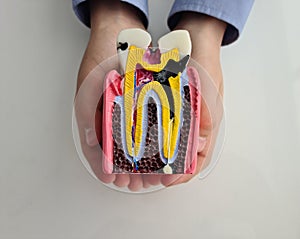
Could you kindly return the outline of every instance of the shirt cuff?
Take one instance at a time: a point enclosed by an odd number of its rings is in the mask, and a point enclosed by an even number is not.
[[[90,27],[90,13],[88,4],[87,0],[72,0],[72,3],[73,9],[76,15],[81,22],[88,27]],[[120,1],[125,2],[132,5],[141,11],[143,17],[142,18],[143,23],[146,28],[148,27],[149,20],[148,22],[149,17],[148,8],[148,4],[147,0],[122,0]]]
[[[208,15],[214,17],[223,21],[227,23],[227,27],[223,38],[222,45],[227,45],[237,40],[241,33],[243,29],[253,4],[254,0],[175,0],[174,4],[169,15],[168,22],[169,29],[173,29],[177,24],[180,19],[182,12],[189,11],[196,12]]]

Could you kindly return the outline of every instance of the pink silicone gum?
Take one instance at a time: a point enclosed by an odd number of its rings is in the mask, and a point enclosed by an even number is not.
[[[122,94],[121,82],[122,80],[120,75],[117,71],[113,70],[107,74],[104,83],[104,90],[105,88],[103,99],[103,125],[102,129],[103,139],[103,168],[104,172],[109,174],[113,172],[113,149],[112,126],[112,117],[114,101],[115,97]]]
[[[192,109],[191,114],[191,127],[195,128],[192,130],[190,130],[189,135],[188,144],[185,161],[185,172],[186,174],[190,174],[194,173],[197,165],[197,152],[198,142],[200,123],[200,117],[201,95],[201,90],[200,81],[198,73],[196,69],[192,67],[188,67],[187,69],[187,73],[189,81],[190,92],[191,98],[191,105]]]

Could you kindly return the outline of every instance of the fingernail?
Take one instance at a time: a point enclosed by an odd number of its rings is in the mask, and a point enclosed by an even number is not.
[[[89,129],[85,129],[85,131],[86,143],[90,146],[96,146],[94,145],[98,144],[98,140],[96,134],[96,132],[91,128],[87,128]]]
[[[202,149],[204,149],[206,145],[207,139],[204,137],[199,136],[198,139],[198,145],[197,152],[200,152],[204,150]]]

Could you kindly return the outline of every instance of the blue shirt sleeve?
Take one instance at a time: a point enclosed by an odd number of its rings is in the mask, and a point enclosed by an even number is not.
[[[168,24],[171,29],[175,27],[177,23],[180,18],[180,13],[185,11],[189,11],[202,13],[207,15],[212,16],[223,21],[227,23],[227,27],[224,36],[223,40],[222,45],[227,45],[237,40],[243,29],[253,4],[255,0],[176,0],[171,10],[168,20]]]
[[[227,27],[224,35],[222,45],[227,45],[237,40],[241,33],[243,29],[253,4],[255,0],[175,0],[174,4],[169,15],[168,22],[170,29],[173,29],[176,25],[180,18],[180,13],[186,11],[190,11],[202,13],[219,19],[227,23]],[[90,14],[88,5],[87,0],[72,0],[74,12],[80,20],[82,22],[87,26],[90,27]],[[148,5],[147,0],[120,0],[126,2],[136,7],[141,10],[144,15],[144,24],[146,28],[148,25]]]
[[[76,15],[82,23],[88,27],[90,27],[90,13],[88,4],[87,0],[72,0],[73,9]],[[147,29],[148,23],[148,19],[149,15],[148,10],[148,4],[147,0],[122,0],[120,1],[125,2],[134,6],[140,10],[143,14],[144,15],[143,19],[142,19],[145,26]]]
[[[72,0],[72,4],[74,12],[80,21],[85,25],[89,27],[90,27],[90,14],[87,0]]]

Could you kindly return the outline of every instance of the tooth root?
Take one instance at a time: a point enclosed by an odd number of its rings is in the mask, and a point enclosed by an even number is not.
[[[131,46],[135,46],[139,48],[147,49],[151,42],[151,35],[147,32],[141,29],[135,28],[131,28],[133,29],[126,29],[120,32],[118,36],[117,43],[117,48],[119,57],[122,73],[126,72],[126,64],[128,56],[129,47]]]
[[[168,51],[174,48],[177,48],[182,56],[183,57],[191,54],[192,45],[189,33],[185,30],[177,30],[169,33],[163,36],[158,40],[158,44],[161,52],[163,53]]]

